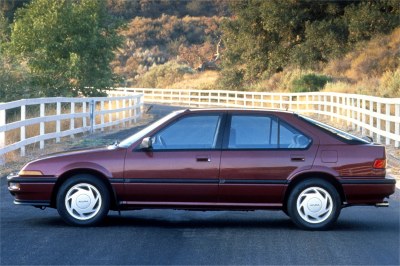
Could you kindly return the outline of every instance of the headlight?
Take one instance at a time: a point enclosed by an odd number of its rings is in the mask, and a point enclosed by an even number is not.
[[[20,184],[18,183],[10,182],[8,188],[9,190],[14,191],[19,191],[20,189]]]

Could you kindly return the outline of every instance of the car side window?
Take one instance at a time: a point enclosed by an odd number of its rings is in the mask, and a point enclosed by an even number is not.
[[[228,148],[231,149],[299,149],[306,148],[312,140],[296,129],[284,122],[273,116],[249,115],[232,115],[231,120],[230,131],[228,141]]]
[[[228,144],[228,148],[238,149],[251,148],[278,148],[278,138],[277,131],[278,125],[276,119],[268,116],[260,116],[238,115],[233,115],[231,119],[231,124],[229,140]]]
[[[279,148],[300,149],[306,148],[308,146],[311,141],[312,140],[288,124],[281,122],[279,124]]]
[[[195,116],[190,116],[184,117],[166,128],[155,134],[152,138],[152,146],[153,150],[175,150],[198,149],[214,149],[217,143],[218,131],[221,119],[220,115],[197,115]]]

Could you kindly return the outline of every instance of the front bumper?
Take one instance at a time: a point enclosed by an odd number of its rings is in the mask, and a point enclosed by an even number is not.
[[[51,200],[52,192],[57,180],[57,178],[53,176],[20,176],[17,174],[12,173],[7,176],[7,180],[9,192],[15,197],[14,203],[20,205],[45,206],[50,206]]]
[[[347,204],[352,205],[374,205],[385,202],[384,199],[390,196],[395,192],[395,188],[396,180],[390,177],[378,179],[364,178],[348,178],[340,180],[346,198]]]

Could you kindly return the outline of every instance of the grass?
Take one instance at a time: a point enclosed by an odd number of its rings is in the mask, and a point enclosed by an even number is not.
[[[166,86],[166,88],[192,89],[214,89],[216,81],[217,80],[219,76],[219,72],[215,71],[203,71],[205,72],[200,72],[193,74],[188,74],[184,75],[182,79],[178,81]]]

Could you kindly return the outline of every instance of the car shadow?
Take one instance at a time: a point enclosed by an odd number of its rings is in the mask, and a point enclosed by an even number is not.
[[[269,217],[266,214],[265,217],[255,217],[250,215],[246,217],[229,213],[226,218],[220,216],[216,217],[189,217],[171,212],[167,213],[151,215],[136,214],[122,214],[121,216],[117,214],[109,214],[101,224],[90,228],[107,228],[111,230],[118,228],[133,228],[182,229],[250,229],[282,230],[297,231],[301,231],[308,232],[298,228],[289,218],[282,214],[277,217]],[[398,221],[387,221],[383,222],[367,220],[339,219],[337,222],[328,232],[346,232],[350,231],[357,232],[371,231],[390,232],[398,231],[399,226]],[[35,219],[30,219],[28,222],[30,226],[48,228],[48,227],[59,228],[67,228],[79,230],[86,227],[76,227],[68,225],[59,216],[50,217]]]
[[[234,219],[230,218],[225,220],[221,219],[201,219],[179,220],[174,220],[159,218],[151,218],[127,216],[108,216],[106,220],[104,221],[103,226],[108,226],[129,227],[133,226],[138,227],[179,228],[255,228],[259,229],[261,228],[290,229],[294,229],[296,228],[289,218],[283,219],[275,219],[271,220],[267,218],[262,220],[244,219]]]

